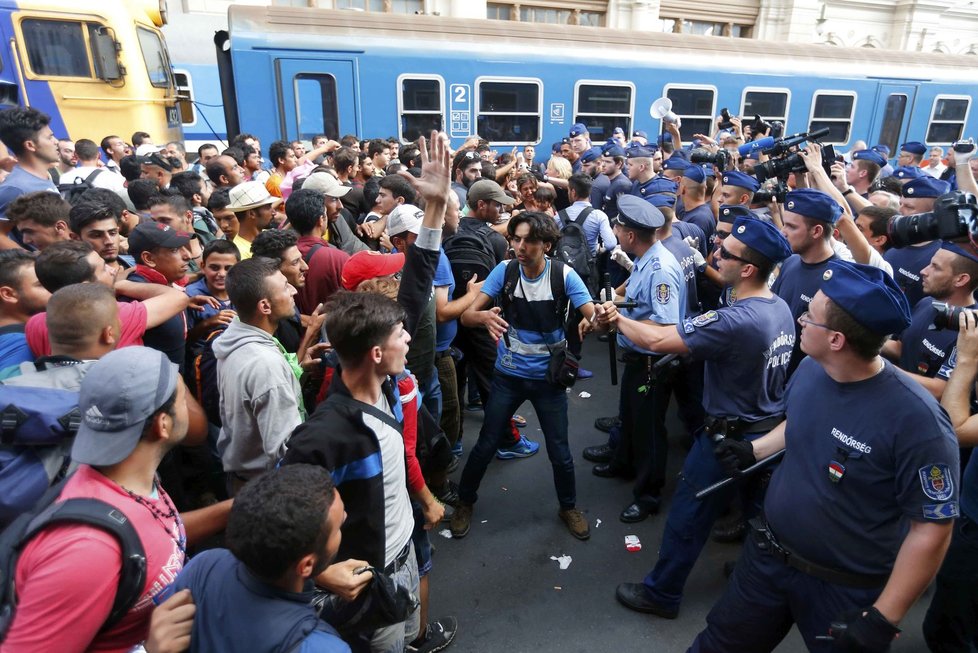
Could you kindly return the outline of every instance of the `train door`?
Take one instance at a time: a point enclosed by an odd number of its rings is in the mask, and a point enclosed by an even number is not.
[[[898,145],[906,140],[915,98],[916,86],[911,84],[882,83],[878,89],[873,120],[869,133],[876,136],[876,140],[867,145],[882,144],[889,146],[891,154],[895,156],[898,151]]]
[[[0,109],[18,106],[20,99],[18,72],[15,68],[12,58],[12,51],[13,45],[9,11],[0,10]]]
[[[290,59],[282,58],[276,60],[280,104],[281,132],[287,140],[311,140],[316,134],[325,134],[328,138],[338,141],[344,134],[361,134],[355,62],[351,60],[333,59]]]

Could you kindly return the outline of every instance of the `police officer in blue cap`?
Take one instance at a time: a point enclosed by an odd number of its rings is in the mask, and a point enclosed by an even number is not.
[[[806,188],[788,192],[785,197],[782,232],[789,243],[794,254],[783,263],[780,273],[772,286],[772,291],[783,299],[788,304],[795,319],[807,310],[809,303],[821,284],[822,276],[830,261],[838,258],[830,243],[835,224],[843,212],[842,207],[829,195],[819,190]],[[796,340],[789,373],[793,372],[801,358],[800,343]],[[796,325],[796,335],[800,333],[800,326]]]
[[[648,200],[652,195],[662,193],[669,195],[674,202],[678,192],[678,183],[674,180],[658,176],[654,168],[654,156],[656,152],[654,148],[643,146],[630,148],[626,154],[628,165],[628,175],[632,183],[630,194],[637,197]]]
[[[922,164],[923,158],[927,152],[927,146],[920,142],[913,141],[904,143],[900,147],[900,151],[897,161],[897,166],[907,166],[918,167]]]
[[[582,164],[580,158],[586,150],[591,147],[590,135],[586,126],[582,123],[575,123],[571,128],[569,132],[569,142],[573,157],[566,157],[572,162],[572,173],[580,173]]]
[[[620,195],[629,193],[632,185],[623,171],[625,166],[625,151],[613,140],[605,144],[602,148],[602,154],[600,160],[600,170],[609,180],[609,186],[603,198],[601,206],[594,208],[599,208],[612,220],[618,216],[618,199]]]
[[[658,396],[654,388],[653,366],[663,353],[653,348],[639,346],[620,332],[616,339],[625,363],[621,386],[620,410],[622,418],[621,437],[609,462],[597,465],[592,469],[595,475],[608,478],[638,476],[640,482],[633,490],[633,502],[623,511],[622,518],[630,522],[639,521],[658,511],[661,491],[665,481],[666,458],[668,447],[664,430],[649,424],[649,416],[660,413],[654,409]],[[663,214],[649,203],[630,195],[622,195],[619,199],[619,212],[615,232],[622,250],[635,257],[634,267],[625,285],[617,289],[616,294],[636,303],[638,307],[622,311],[636,322],[648,325],[679,325],[685,316],[686,302],[686,288],[681,266],[674,255],[657,239],[656,231],[666,223]]]
[[[685,354],[705,362],[704,407],[707,414],[707,427],[696,434],[693,447],[686,459],[667,519],[657,563],[642,583],[623,583],[617,587],[616,598],[629,609],[673,619],[677,616],[686,580],[707,539],[718,512],[727,505],[735,490],[727,488],[698,502],[695,493],[724,477],[714,454],[715,443],[724,439],[748,439],[770,430],[783,420],[783,397],[794,336],[793,319],[785,302],[770,291],[766,282],[777,263],[790,255],[790,247],[776,227],[755,218],[736,218],[731,233],[719,246],[719,271],[724,283],[737,291],[737,303],[687,319],[677,326],[647,325],[619,314],[613,305],[606,303],[597,309],[599,323],[615,323],[620,333],[636,345],[665,353]]]
[[[894,169],[892,176],[897,178],[902,182],[906,182],[913,179],[919,178],[925,175],[919,167],[913,166],[900,166]]]
[[[941,241],[928,241],[901,248],[890,248],[884,255],[884,259],[892,266],[897,283],[904,291],[911,306],[915,306],[925,295],[922,285],[921,272],[930,262],[934,254],[941,246]],[[906,181],[903,187],[899,210],[902,215],[912,215],[932,211],[937,197],[948,192],[950,184],[925,175]]]
[[[663,160],[661,175],[678,183],[690,164],[687,160],[680,156],[674,154]]]
[[[952,520],[958,515],[958,452],[954,432],[946,415],[931,395],[878,355],[887,335],[905,329],[911,319],[905,297],[889,275],[877,268],[834,260],[823,274],[822,285],[802,318],[802,347],[808,357],[801,362],[786,395],[786,421],[766,435],[749,442],[723,441],[717,453],[725,468],[734,473],[783,449],[785,457],[773,475],[765,497],[763,518],[751,520],[751,532],[725,592],[707,618],[707,627],[694,641],[689,651],[772,651],[795,623],[810,651],[888,651],[906,613],[934,577],[951,536]]]
[[[715,230],[716,220],[712,207],[706,196],[706,173],[702,166],[690,163],[684,171],[680,182],[679,193],[679,199],[683,208],[682,213],[677,212],[679,218],[684,222],[694,224],[703,230],[707,240],[712,240],[713,234]]]
[[[585,151],[580,158],[582,165],[582,171],[587,174],[592,178],[592,187],[590,195],[590,202],[592,207],[597,208],[601,207],[605,195],[610,185],[610,181],[607,176],[602,173],[600,165],[601,148],[596,146]]]
[[[761,186],[755,177],[736,171],[727,171],[722,173],[721,179],[720,200],[721,204],[732,205],[742,205],[746,207],[750,207],[754,194]]]
[[[873,150],[862,150],[852,154],[852,162],[846,170],[846,180],[849,188],[855,193],[863,197],[868,197],[869,189],[879,176],[881,170],[886,164],[886,159],[879,153]],[[842,192],[848,198],[848,189]]]

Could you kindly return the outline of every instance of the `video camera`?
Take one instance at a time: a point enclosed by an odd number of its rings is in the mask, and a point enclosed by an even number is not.
[[[959,191],[952,191],[937,198],[932,211],[923,213],[894,217],[887,228],[890,242],[898,248],[939,239],[963,242],[978,242],[978,204],[974,195]]]
[[[717,171],[721,172],[726,170],[731,162],[731,154],[726,150],[721,148],[715,153],[703,148],[696,148],[691,151],[690,156],[690,161],[695,164],[712,164]]]
[[[742,146],[742,156],[746,156],[750,151],[759,150],[772,158],[766,162],[755,164],[754,173],[760,182],[773,178],[786,179],[791,172],[804,172],[806,168],[804,160],[794,149],[806,141],[815,142],[829,134],[830,130],[825,128],[809,132],[805,132],[778,139],[768,137]],[[826,148],[823,152],[822,164],[827,170],[836,159],[834,149]]]

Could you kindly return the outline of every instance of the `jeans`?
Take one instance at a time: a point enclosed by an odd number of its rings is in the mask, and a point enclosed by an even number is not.
[[[976,650],[975,644],[978,633],[978,547],[978,525],[963,514],[955,524],[951,544],[936,578],[936,589],[923,624],[923,633],[929,649],[934,653],[970,653]]]
[[[440,351],[436,356],[436,364],[439,382],[442,388],[442,410],[440,420],[440,425],[446,436],[450,445],[454,446],[459,441],[461,434],[461,407],[458,396],[458,386],[455,361],[447,352],[443,355]]]
[[[371,653],[403,653],[405,645],[416,639],[420,630],[420,610],[416,609],[404,622],[381,628],[373,632],[370,638],[369,647]],[[407,586],[416,597],[419,593],[420,583],[416,555],[413,544],[404,564],[393,573],[392,577],[397,585]]]
[[[751,532],[724,593],[707,616],[707,627],[699,634],[686,653],[730,653],[736,651],[771,652],[783,639],[795,622],[809,651],[825,653],[835,650],[833,642],[814,639],[820,635],[828,635],[830,622],[850,611],[872,605],[883,589],[857,589],[829,583],[792,568],[761,551],[755,543]]]
[[[484,411],[484,420],[477,443],[471,450],[461,476],[458,493],[461,500],[469,505],[477,502],[477,492],[488,466],[501,444],[513,413],[526,401],[530,401],[538,417],[545,439],[548,456],[553,468],[554,484],[561,509],[574,508],[576,501],[574,463],[568,441],[568,403],[565,389],[542,380],[533,380],[513,376],[497,371],[493,378],[491,389]]]
[[[496,345],[484,328],[467,328],[460,325],[454,344],[464,355],[457,368],[458,394],[461,405],[465,405],[466,395],[464,386],[467,378],[471,378],[482,402],[485,407],[488,401],[493,379],[496,375],[495,366],[497,352]],[[513,446],[519,442],[521,436],[507,423],[499,433],[503,436],[499,447],[506,448]]]
[[[443,394],[437,370],[433,370],[433,374],[428,380],[424,387],[419,387],[419,391],[421,398],[421,404],[425,407],[436,422],[440,421],[443,401]]]

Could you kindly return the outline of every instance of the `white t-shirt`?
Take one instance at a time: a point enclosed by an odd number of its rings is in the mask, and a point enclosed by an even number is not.
[[[107,168],[101,168],[102,172],[95,176],[90,183],[93,187],[111,190],[123,199],[130,211],[133,209],[125,184],[125,179],[122,175]],[[79,183],[88,178],[97,168],[90,166],[76,168],[62,175],[59,180],[59,185],[64,184]]]

